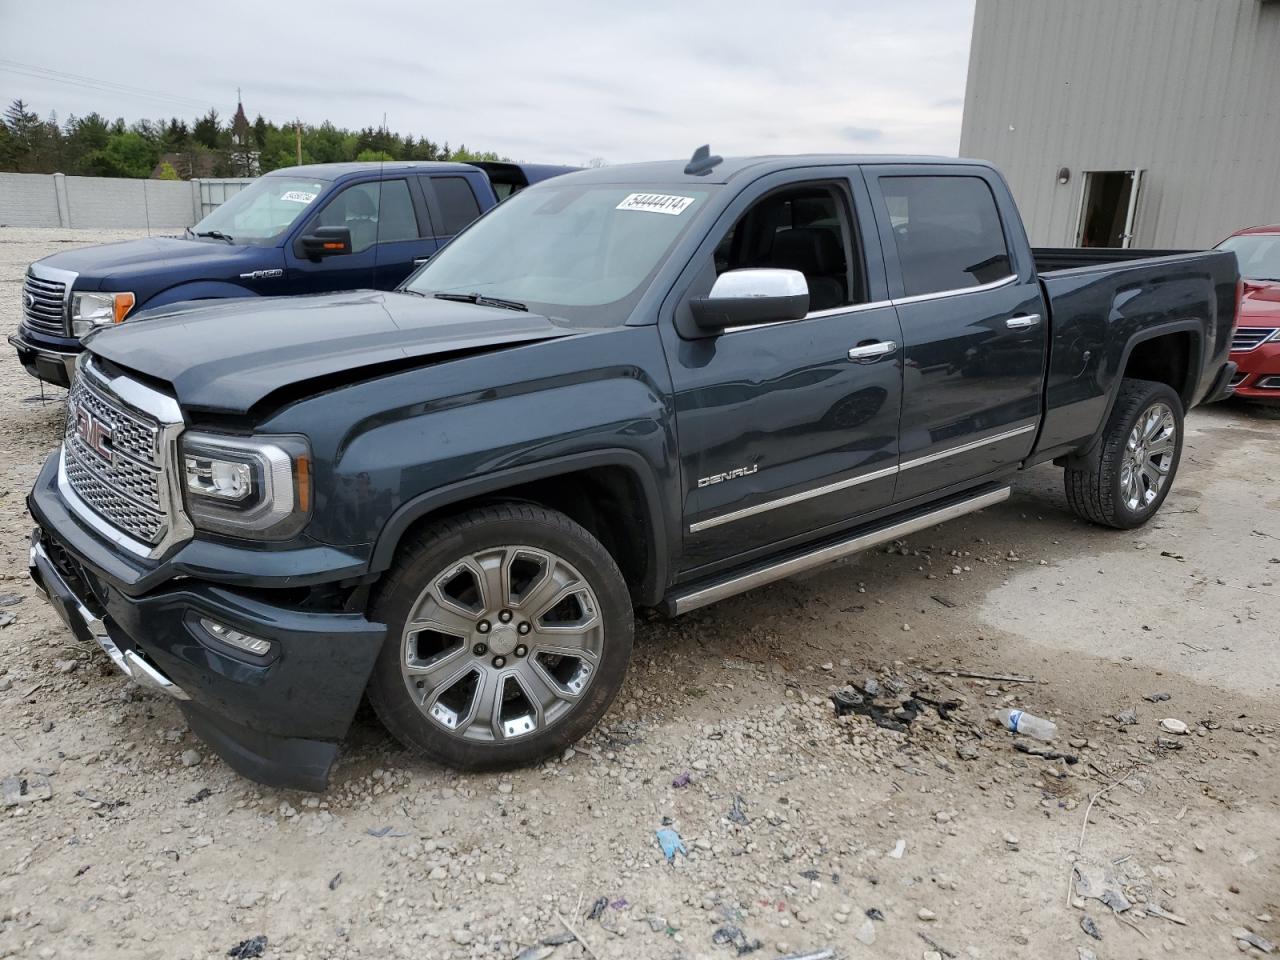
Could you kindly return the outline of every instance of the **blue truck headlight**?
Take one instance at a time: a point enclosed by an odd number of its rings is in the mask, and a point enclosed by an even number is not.
[[[282,540],[298,532],[309,518],[311,506],[311,462],[308,442],[299,436],[269,436],[239,437],[191,431],[183,436],[181,448],[185,480],[185,498],[192,523],[199,529],[232,535]]]
[[[72,331],[75,336],[82,337],[98,327],[116,324],[123,321],[135,304],[135,295],[129,292],[104,293],[100,292],[73,292],[71,302]]]

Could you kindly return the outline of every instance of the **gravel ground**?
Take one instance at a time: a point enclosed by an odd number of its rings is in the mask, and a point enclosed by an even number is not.
[[[1280,448],[1275,421],[1245,407],[1224,406],[1193,413],[1180,478],[1159,519],[1142,531],[1118,534],[1084,525],[1067,512],[1059,472],[1047,466],[1018,478],[1010,502],[853,561],[673,620],[642,624],[631,677],[609,716],[577,749],[538,767],[498,776],[462,776],[407,756],[368,715],[354,724],[328,795],[264,790],[234,775],[188,733],[175,707],[119,678],[99,651],[79,647],[27,581],[25,491],[61,432],[61,390],[40,391],[9,352],[0,352],[0,605],[0,694],[0,776],[27,780],[25,801],[0,808],[0,957],[191,958],[519,957],[523,960],[761,957],[832,947],[837,958],[1224,957],[1280,941],[1280,663]],[[0,331],[17,326],[21,275],[28,261],[102,234],[0,229]],[[985,717],[1006,704],[1057,720],[1062,760],[1024,754]],[[892,730],[859,714],[836,717],[829,695],[851,683],[878,692]],[[890,712],[911,694],[959,707],[929,707],[908,725]],[[678,832],[687,852],[667,863],[654,836],[664,826]],[[938,675],[934,669],[1033,677],[1034,683]],[[1187,735],[1160,732],[1162,718],[1185,722]]]

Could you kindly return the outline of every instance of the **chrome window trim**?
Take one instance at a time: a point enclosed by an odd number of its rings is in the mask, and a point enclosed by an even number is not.
[[[688,529],[691,534],[751,516],[777,509],[886,477],[896,475],[908,470],[1032,432],[1039,428],[1039,418],[1035,422],[982,437],[948,449],[930,454],[896,465],[856,476],[791,495],[718,515],[690,525]]]
[[[1009,285],[1017,281],[1019,277],[1015,274],[1001,279],[972,287],[956,288],[923,294],[894,298],[891,303],[897,306],[963,295],[992,291]]]
[[[780,498],[713,517],[690,525],[689,532],[694,533],[761,513],[776,509],[894,475],[899,471],[895,465]]]

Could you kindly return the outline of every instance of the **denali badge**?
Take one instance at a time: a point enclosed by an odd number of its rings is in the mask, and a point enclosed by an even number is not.
[[[113,463],[114,455],[111,447],[112,429],[110,424],[96,417],[87,409],[74,401],[71,405],[71,413],[74,423],[74,433],[85,445],[108,464]]]
[[[754,464],[749,467],[739,467],[726,472],[712,475],[698,480],[698,487],[701,488],[727,481],[751,475],[756,473],[758,469],[758,464]]]

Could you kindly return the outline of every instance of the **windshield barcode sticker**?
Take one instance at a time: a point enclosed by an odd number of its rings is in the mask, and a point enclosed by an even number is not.
[[[317,194],[303,191],[288,191],[281,195],[280,200],[307,204],[311,203],[316,198]]]
[[[616,210],[638,210],[670,215],[678,215],[694,203],[696,198],[679,196],[647,193],[634,193],[629,195],[618,204]]]

